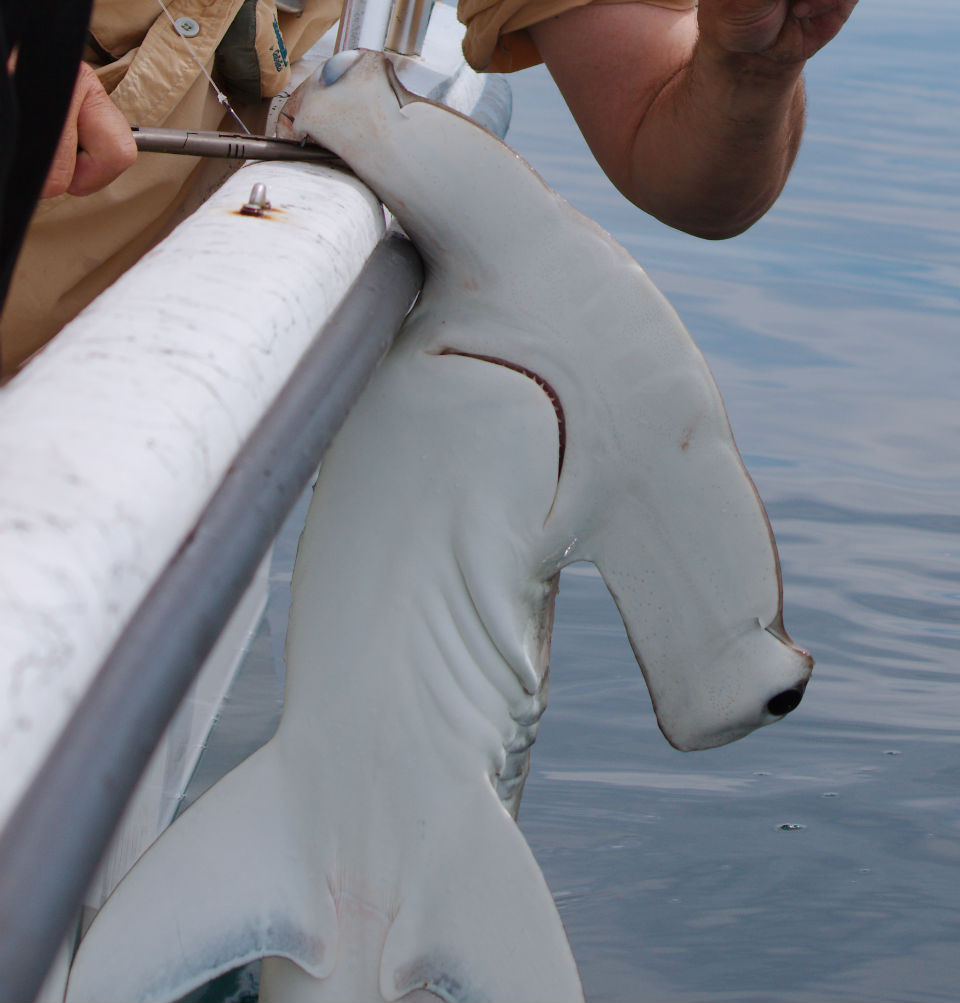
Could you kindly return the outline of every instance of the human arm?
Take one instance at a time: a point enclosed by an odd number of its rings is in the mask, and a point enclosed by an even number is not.
[[[62,194],[87,195],[99,190],[117,178],[136,160],[137,150],[130,126],[105,91],[92,68],[85,63],[81,63],[66,120],[40,198],[48,198]]]
[[[857,3],[850,0],[701,0],[699,10],[677,11],[641,3],[597,4],[578,8],[531,26],[528,30],[597,159],[614,184],[634,203],[669,225],[706,238],[725,238],[744,231],[765,213],[782,190],[799,147],[804,107],[802,72],[806,60],[837,34]]]

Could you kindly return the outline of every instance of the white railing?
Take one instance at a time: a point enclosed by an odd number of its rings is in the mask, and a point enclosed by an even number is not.
[[[422,281],[419,257],[402,235],[387,233],[381,205],[349,174],[311,165],[254,163],[239,170],[204,205],[68,327],[0,393],[0,800],[0,1000],[33,999],[71,922],[144,767],[263,559],[283,519],[314,473],[328,444],[398,329]],[[509,96],[501,80],[482,81],[460,67],[458,29],[435,17],[456,42],[456,60],[444,38],[426,39],[455,68],[443,68],[448,101],[502,135],[510,118]],[[254,184],[264,184],[272,208],[259,218],[239,214]]]

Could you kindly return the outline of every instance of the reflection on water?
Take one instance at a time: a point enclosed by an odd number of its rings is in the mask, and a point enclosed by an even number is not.
[[[629,209],[597,172],[542,71],[517,78],[512,142],[550,182],[627,246],[671,299],[707,356],[722,389],[740,447],[768,508],[783,558],[786,626],[818,659],[807,697],[791,718],[724,749],[682,755],[661,739],[615,610],[591,568],[563,575],[552,661],[551,689],[520,821],[554,889],[590,998],[609,1000],[955,1000],[960,979],[960,656],[960,116],[960,84],[954,69],[960,14],[948,0],[870,0],[861,4],[843,35],[809,67],[809,129],[797,168],[777,207],[744,237],[714,245],[685,238]]]

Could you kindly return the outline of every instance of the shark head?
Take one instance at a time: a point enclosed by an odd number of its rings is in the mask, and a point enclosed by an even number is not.
[[[812,658],[790,640],[783,627],[780,567],[771,527],[735,444],[719,393],[708,367],[674,310],[628,253],[592,222],[564,202],[508,147],[472,122],[406,91],[382,53],[342,52],[299,91],[290,107],[295,131],[334,149],[379,196],[416,243],[429,267],[425,296],[444,318],[424,347],[435,354],[461,354],[505,366],[533,377],[549,396],[557,415],[560,448],[556,494],[538,543],[544,579],[575,560],[596,564],[620,610],[665,737],[680,750],[721,745],[782,717],[799,704],[812,668]]]
[[[606,321],[570,372],[551,366],[548,350],[531,363],[555,389],[566,441],[554,502],[545,524],[549,568],[581,559],[595,563],[617,605],[650,692],[660,728],[673,746],[686,751],[726,744],[783,717],[800,703],[813,667],[811,656],[792,642],[783,625],[781,568],[772,530],[759,497],[739,455],[718,390],[706,364],[671,307],[638,267],[623,263],[603,269],[613,285],[591,311]]]

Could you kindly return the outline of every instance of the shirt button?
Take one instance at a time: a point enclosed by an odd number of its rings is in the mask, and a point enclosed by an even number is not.
[[[187,17],[182,17],[175,20],[174,25],[177,31],[182,37],[191,38],[195,36],[199,33],[200,29],[199,23],[194,19]]]

